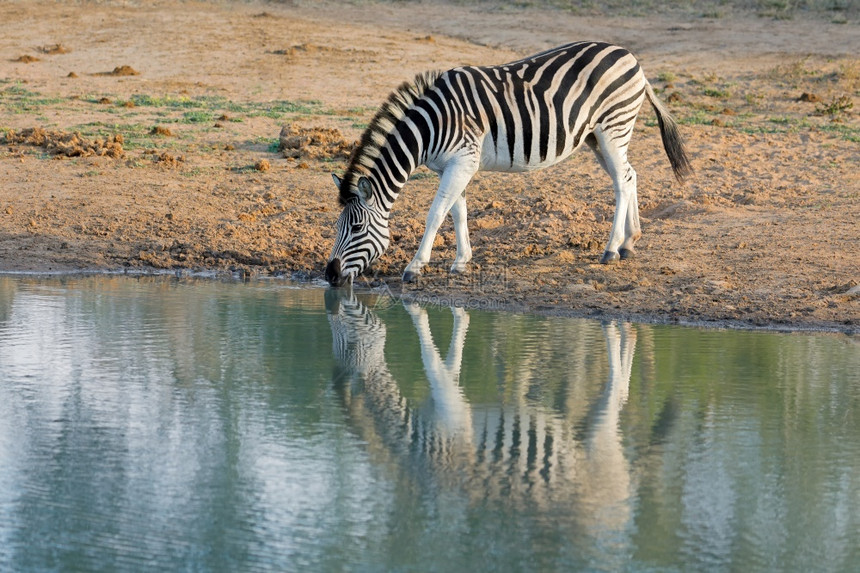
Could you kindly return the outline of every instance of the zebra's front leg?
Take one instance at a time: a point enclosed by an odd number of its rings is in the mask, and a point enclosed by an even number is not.
[[[455,229],[456,243],[457,250],[455,259],[450,269],[451,273],[460,273],[465,271],[467,265],[472,257],[472,251],[470,243],[467,221],[467,211],[465,195],[465,190],[451,208],[451,213]]]
[[[465,203],[464,190],[471,178],[477,170],[477,162],[473,157],[467,160],[447,167],[442,175],[439,188],[427,216],[425,232],[416,254],[405,270],[402,278],[403,282],[412,282],[416,281],[423,267],[429,262],[433,244],[439,228],[446,215],[458,201],[462,201],[462,208],[458,208],[454,215],[455,227],[460,227],[457,222],[462,223],[461,230],[457,232],[458,246],[458,258],[465,254],[460,248],[462,241],[460,233],[467,233],[465,218]],[[471,247],[467,246],[468,257],[471,258]]]

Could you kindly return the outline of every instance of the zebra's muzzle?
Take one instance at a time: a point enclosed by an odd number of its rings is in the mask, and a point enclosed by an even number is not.
[[[330,261],[327,266],[325,272],[325,278],[332,287],[339,287],[344,285],[348,281],[349,275],[343,275],[342,272],[340,259],[336,258]]]

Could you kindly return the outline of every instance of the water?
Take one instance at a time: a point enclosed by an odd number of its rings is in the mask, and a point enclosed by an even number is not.
[[[856,337],[723,331],[515,315],[409,305],[369,295],[346,297],[276,281],[243,283],[191,279],[104,277],[32,278],[0,277],[0,571],[194,570],[199,571],[526,571],[855,570],[860,560],[860,346]]]

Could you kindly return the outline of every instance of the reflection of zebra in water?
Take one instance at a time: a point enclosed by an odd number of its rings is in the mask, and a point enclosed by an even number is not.
[[[420,468],[415,479],[429,479],[463,490],[472,499],[504,499],[508,502],[546,508],[562,500],[588,508],[579,514],[592,516],[582,526],[593,531],[622,530],[630,521],[631,472],[622,445],[618,418],[626,401],[636,337],[631,325],[610,323],[604,326],[609,362],[608,380],[584,421],[532,404],[522,396],[505,405],[470,404],[459,383],[464,344],[469,324],[469,313],[454,307],[451,343],[444,359],[434,343],[427,310],[411,304],[404,305],[415,326],[432,399],[428,404],[413,406],[405,400],[385,361],[385,324],[350,293],[328,307],[335,344],[335,358],[342,372],[337,384],[353,425],[374,453],[407,472]]]
[[[335,176],[343,211],[337,223],[337,235],[325,276],[335,287],[354,279],[389,247],[388,221],[392,205],[412,172],[423,163],[441,175],[438,192],[428,213],[424,237],[402,278],[413,281],[428,262],[436,233],[449,211],[453,217],[458,247],[452,271],[463,271],[472,253],[468,235],[465,188],[477,171],[526,171],[544,168],[564,160],[584,143],[590,147],[613,181],[617,209],[601,263],[631,256],[640,232],[635,172],[628,162],[627,151],[638,112],[647,97],[655,110],[666,154],[679,181],[692,172],[675,123],[655,94],[634,56],[623,48],[600,42],[580,42],[559,47],[509,64],[490,67],[459,67],[443,73],[427,73],[400,87],[381,108],[362,137],[342,179]]]
[[[325,297],[327,315],[332,330],[335,371],[333,377],[336,388],[341,392],[348,407],[353,413],[356,420],[365,420],[376,416],[383,431],[393,427],[409,426],[412,416],[405,399],[401,396],[396,382],[390,372],[385,359],[386,325],[349,290],[345,292],[326,290]],[[363,390],[364,400],[352,400],[353,389]],[[367,431],[375,431],[372,426],[368,426]]]

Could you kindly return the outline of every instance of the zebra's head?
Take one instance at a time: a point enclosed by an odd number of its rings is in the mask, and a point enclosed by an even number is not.
[[[342,179],[333,174],[334,180],[339,189],[343,210],[337,222],[337,230],[335,242],[325,273],[326,280],[333,286],[338,287],[351,282],[376,260],[388,247],[390,240],[388,224],[388,213],[378,205],[373,193],[370,180],[366,177],[359,177],[354,185],[348,182],[351,178]],[[351,188],[344,189],[345,184]]]

